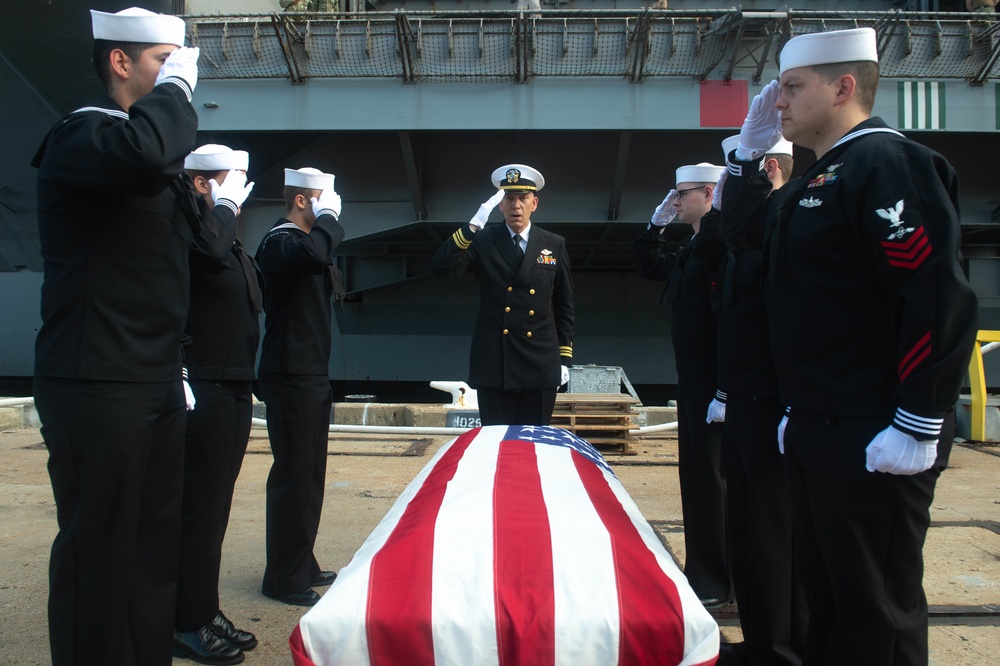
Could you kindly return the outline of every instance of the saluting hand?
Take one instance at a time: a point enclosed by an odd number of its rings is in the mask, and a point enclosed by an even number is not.
[[[677,214],[676,209],[673,204],[679,195],[675,189],[671,189],[659,206],[655,210],[651,218],[650,223],[655,226],[663,227],[673,221]]]
[[[487,222],[490,213],[499,203],[503,198],[506,192],[503,190],[498,190],[494,195],[480,206],[476,214],[470,219],[469,224],[471,229],[474,233],[483,228]]]
[[[728,176],[728,168],[721,173],[713,191],[712,204],[713,208],[721,211],[722,203],[722,196],[724,185]]]
[[[181,47],[171,53],[161,67],[154,85],[170,82],[182,88],[190,101],[198,79],[198,68],[197,63],[200,53],[200,47]]]
[[[247,178],[245,173],[241,171],[230,170],[221,185],[213,179],[209,180],[213,202],[217,205],[226,205],[233,209],[234,213],[238,213],[239,209],[248,197],[254,186],[254,182],[247,183]]]
[[[342,208],[342,200],[340,195],[336,191],[332,190],[323,190],[318,200],[315,196],[311,199],[313,212],[317,218],[326,214],[332,215],[335,219],[339,220]]]
[[[765,153],[776,145],[782,137],[781,124],[781,112],[774,106],[781,92],[778,80],[772,80],[754,99],[741,129],[736,154],[738,160],[748,160],[753,159]]]

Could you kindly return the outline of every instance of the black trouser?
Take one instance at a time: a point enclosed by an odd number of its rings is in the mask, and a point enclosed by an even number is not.
[[[790,497],[783,458],[778,449],[777,432],[784,410],[776,396],[755,396],[729,391],[724,424],[729,541],[733,580],[743,636],[748,647],[751,663],[778,666],[801,665],[805,641],[806,613],[804,591],[794,571]]]
[[[196,399],[196,408],[189,415],[186,429],[181,549],[177,596],[176,627],[179,631],[192,631],[210,623],[220,610],[218,590],[223,540],[227,528],[235,485],[247,447],[252,415],[251,381],[224,381],[190,380],[190,384]]]
[[[481,425],[485,426],[490,425],[549,425],[556,398],[557,388],[541,389],[507,390],[480,386],[477,390]]]
[[[34,399],[42,424],[41,431],[50,455],[48,465],[57,511],[59,531],[53,544],[50,562],[49,623],[52,663],[56,666],[100,663],[144,666],[171,663],[181,508],[185,407],[181,380],[165,383],[108,382],[36,377],[34,381]]]
[[[874,436],[890,424],[891,417],[877,418],[841,417],[814,414],[793,410],[785,434],[785,455],[796,539],[801,538],[805,549],[802,580],[808,597],[809,615],[805,663],[811,665],[915,665],[928,663],[927,606],[922,584],[923,570],[922,548],[930,521],[929,509],[940,470],[937,466],[921,474],[906,476],[866,471],[866,448]],[[953,419],[939,443],[939,461],[946,461],[953,439]]]
[[[707,409],[716,392],[715,376],[682,375],[677,378],[679,473],[686,551],[684,572],[692,588],[701,599],[732,600],[733,593],[727,549],[726,528],[726,483],[723,466],[723,428],[721,423],[706,424]]]
[[[267,424],[273,462],[267,482],[266,521],[266,552],[267,562],[261,590],[269,596],[281,596],[301,592],[310,587],[313,579],[321,572],[313,552],[322,509],[325,484],[332,389],[328,377],[321,375],[287,375],[272,373],[260,373],[260,390],[267,407]]]

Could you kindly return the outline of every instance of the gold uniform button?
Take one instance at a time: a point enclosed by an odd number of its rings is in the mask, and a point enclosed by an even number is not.
[[[509,307],[505,307],[505,312],[510,312],[510,307],[508,306]]]
[[[512,292],[512,287],[510,286],[508,286],[507,290],[508,292]]]
[[[526,334],[527,337],[530,338],[532,337],[532,334],[529,330]]]
[[[508,329],[504,329],[503,332],[504,335],[507,335],[508,333]]]
[[[534,311],[533,310],[529,310],[528,313],[529,316],[533,316],[534,315]]]
[[[533,295],[535,294],[535,290],[534,289],[530,289],[529,292],[529,294]]]

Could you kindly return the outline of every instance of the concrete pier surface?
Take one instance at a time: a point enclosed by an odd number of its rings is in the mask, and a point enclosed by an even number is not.
[[[925,587],[932,613],[930,630],[931,664],[949,666],[996,664],[1000,647],[1000,446],[955,446],[950,467],[939,481],[925,553]],[[0,662],[6,666],[49,664],[49,643],[46,615],[48,555],[56,529],[55,508],[46,467],[48,455],[37,428],[26,427],[0,431]],[[417,433],[400,435],[330,434],[325,506],[315,551],[322,567],[335,569],[343,568],[408,483],[450,436],[425,436]],[[247,654],[246,665],[291,664],[287,639],[305,609],[270,600],[259,594],[264,561],[264,491],[271,458],[265,429],[255,427],[238,483],[224,550],[220,590],[223,610],[236,625],[254,632],[261,644]],[[684,556],[675,435],[668,433],[635,440],[632,456],[621,456],[608,449],[606,457],[640,509],[681,564]],[[737,641],[741,637],[734,605],[714,612],[726,641]],[[177,666],[194,662],[175,658]]]

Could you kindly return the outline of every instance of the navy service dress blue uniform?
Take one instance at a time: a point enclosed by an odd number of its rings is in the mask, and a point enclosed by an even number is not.
[[[512,240],[513,233],[507,224],[492,224],[474,234],[466,227],[460,228],[438,249],[431,262],[431,269],[436,276],[451,278],[472,272],[478,282],[480,299],[471,348],[468,381],[478,392],[482,425],[501,424],[549,425],[562,366],[571,363],[574,320],[572,276],[564,239],[533,224],[528,226],[528,239],[522,257]],[[520,167],[517,181],[508,184],[505,179],[498,187],[514,195],[523,191],[517,187],[535,187],[534,182],[521,174],[538,174],[524,165],[508,165]],[[494,171],[494,185],[498,172],[511,171],[506,166]]]
[[[726,409],[724,426],[728,524],[734,586],[743,636],[750,663],[796,666],[801,665],[805,639],[806,616],[804,592],[794,569],[791,509],[784,460],[778,449],[777,431],[785,409],[779,398],[761,277],[763,232],[768,206],[776,205],[783,193],[762,169],[755,176],[755,184],[761,188],[761,206],[757,210],[736,206],[730,210],[723,192],[720,230],[729,250],[723,262],[718,324],[720,389],[726,393]],[[784,141],[780,149],[768,152],[767,159],[779,153],[791,155],[791,144]],[[747,224],[755,226],[748,234]]]
[[[638,274],[644,279],[667,281],[663,299],[671,310],[671,336],[676,360],[679,463],[685,538],[685,574],[700,599],[724,602],[733,597],[726,537],[725,481],[723,455],[723,429],[720,423],[706,423],[705,414],[718,386],[717,366],[716,289],[725,248],[719,229],[719,213],[713,209],[701,218],[699,231],[678,253],[668,252],[661,227],[650,225],[635,242]]]
[[[286,218],[278,221],[262,239],[255,257],[265,278],[265,330],[258,373],[261,396],[267,407],[268,433],[274,459],[267,483],[266,534],[267,562],[261,589],[265,596],[283,598],[308,590],[322,572],[313,552],[322,509],[326,475],[330,414],[333,398],[329,375],[332,329],[333,299],[344,297],[342,276],[333,264],[335,252],[345,233],[335,214],[319,215],[308,234]]]
[[[220,615],[219,584],[222,550],[235,486],[243,462],[252,421],[252,390],[259,337],[259,314],[263,307],[262,276],[253,259],[248,256],[236,234],[236,204],[222,199],[212,208],[201,195],[193,203],[203,229],[191,252],[191,300],[186,329],[191,341],[185,349],[189,380],[197,406],[188,416],[185,439],[183,508],[177,596],[176,627],[179,632],[191,632],[214,623]],[[199,147],[185,162],[186,169],[205,172],[247,168],[247,153],[213,145]],[[245,633],[240,648],[249,649],[257,642]],[[241,175],[235,171],[227,175],[227,179]]]
[[[164,79],[138,100],[126,100],[127,110],[111,97],[69,114],[51,129],[31,164],[38,168],[38,224],[44,268],[41,302],[42,325],[36,338],[33,394],[42,424],[59,527],[49,562],[49,632],[53,664],[170,664],[181,509],[185,399],[182,383],[182,341],[189,300],[188,252],[197,231],[178,204],[183,159],[195,147],[197,120],[188,83]],[[134,39],[160,45],[183,44],[184,24],[177,17],[156,17],[146,26],[131,30]],[[95,18],[95,39],[107,39],[100,29],[108,24]]]
[[[803,570],[810,615],[806,660],[826,658],[828,663],[920,663],[927,655],[926,601],[922,587],[922,551],[935,484],[950,451],[952,432],[946,418],[958,395],[977,330],[976,298],[962,273],[959,251],[958,187],[955,172],[943,157],[889,129],[879,118],[868,119],[849,132],[788,190],[770,220],[765,249],[764,282],[782,402],[792,408],[784,440],[795,531],[806,542],[807,558]],[[939,437],[937,465],[910,477],[866,471],[866,447],[888,423],[919,438]],[[731,168],[725,201],[736,209],[761,196],[757,161],[737,163]],[[862,557],[850,545],[862,539],[870,555]]]

